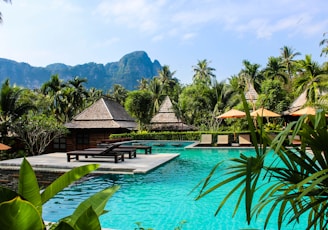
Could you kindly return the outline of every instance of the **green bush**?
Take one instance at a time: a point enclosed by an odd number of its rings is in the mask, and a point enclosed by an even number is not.
[[[114,134],[110,135],[110,139],[130,138],[134,140],[172,140],[191,141],[195,141],[200,140],[201,135],[206,133],[214,135],[213,136],[213,140],[215,143],[216,136],[220,134],[229,134],[233,135],[234,134],[230,131],[226,131],[206,132],[199,131],[177,132],[168,131],[162,132],[148,132],[145,131],[141,132],[135,132],[119,134]],[[241,133],[247,133],[247,131],[242,131],[244,132],[238,132]]]

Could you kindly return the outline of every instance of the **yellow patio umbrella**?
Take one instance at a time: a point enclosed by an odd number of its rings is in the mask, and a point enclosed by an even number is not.
[[[228,111],[216,117],[220,119],[231,118],[238,118],[245,117],[246,115],[246,113],[242,111],[234,109],[232,109]]]
[[[228,111],[216,117],[220,119],[233,118],[241,118],[246,116],[246,113],[242,111],[234,109],[232,109]],[[236,133],[235,128],[233,125],[234,129],[234,140],[236,140]]]
[[[318,109],[316,109],[313,107],[308,106],[304,108],[296,111],[290,114],[291,116],[295,116],[310,115],[315,115],[317,110]],[[326,115],[327,117],[327,114]]]
[[[0,143],[0,151],[4,150],[8,150],[12,148],[11,147],[6,145],[2,143]]]
[[[280,117],[281,115],[266,109],[262,107],[263,108],[258,109],[255,111],[254,111],[251,113],[249,114],[253,117],[258,117],[256,116],[265,117]]]

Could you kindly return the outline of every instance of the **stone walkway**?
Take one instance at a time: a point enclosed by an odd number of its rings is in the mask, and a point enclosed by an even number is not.
[[[40,170],[45,171],[49,171],[64,172],[69,170],[75,167],[84,165],[94,163],[100,164],[100,167],[93,173],[106,174],[127,174],[146,173],[162,165],[179,156],[179,154],[169,154],[165,153],[161,154],[160,153],[147,155],[143,154],[137,154],[137,158],[129,159],[126,154],[124,162],[115,163],[113,158],[100,157],[94,158],[90,157],[85,159],[82,155],[79,161],[71,160],[71,162],[67,162],[66,153],[51,153],[38,156],[28,157],[27,159],[32,166],[35,171]],[[21,158],[0,161],[0,169],[18,169],[23,159]]]

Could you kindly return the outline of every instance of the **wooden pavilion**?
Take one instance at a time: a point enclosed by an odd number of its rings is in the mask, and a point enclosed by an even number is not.
[[[67,135],[66,142],[66,151],[78,150],[97,146],[97,144],[104,140],[108,139],[110,134],[122,133],[131,131],[136,129],[137,125],[134,119],[130,117],[124,108],[118,103],[114,101],[107,98],[101,98],[92,105],[73,118],[71,122],[64,124],[69,129],[70,133]]]
[[[157,114],[151,119],[150,124],[150,129],[153,131],[182,131],[195,130],[193,127],[185,124],[177,117],[174,111],[172,103],[169,97],[170,96],[166,96],[160,107],[160,108]]]

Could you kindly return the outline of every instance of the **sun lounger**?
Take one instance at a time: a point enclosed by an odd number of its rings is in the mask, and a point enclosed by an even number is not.
[[[129,155],[129,159],[136,158],[136,149],[132,148],[124,148],[118,147],[116,148],[112,148],[111,150],[115,152],[122,152]],[[84,150],[91,151],[102,151],[108,149],[105,147],[100,147],[96,148],[90,148]]]
[[[70,162],[71,159],[75,159],[77,161],[79,160],[79,156],[85,156],[85,158],[88,158],[88,156],[92,156],[94,157],[98,156],[105,157],[114,157],[114,162],[117,163],[120,161],[124,161],[124,152],[120,152],[114,151],[110,148],[105,148],[107,149],[89,150],[78,150],[67,152],[67,162]]]
[[[128,148],[128,149],[130,148],[138,150],[139,148],[139,150],[143,150],[145,154],[151,154],[152,152],[152,148],[151,146],[143,145],[131,145],[133,146],[127,145],[122,145],[118,147],[122,149],[124,148]]]
[[[250,140],[250,135],[248,134],[239,134],[239,145],[250,145],[252,144]]]
[[[229,143],[229,135],[218,135],[217,138],[217,145],[228,145]]]
[[[200,143],[198,144],[203,145],[212,145],[212,134],[203,134],[202,133]]]
[[[132,148],[127,148],[117,147],[119,148],[114,148],[113,151],[126,153],[129,154],[129,159],[136,158],[137,154],[136,153],[136,149],[131,147]]]
[[[298,135],[295,135],[294,137],[291,135],[288,136],[288,137],[291,144],[296,145],[301,145],[302,144],[301,139],[302,138]]]

